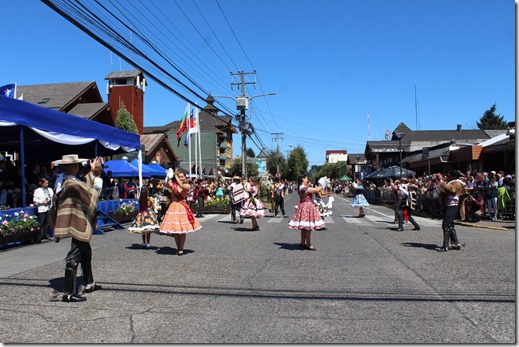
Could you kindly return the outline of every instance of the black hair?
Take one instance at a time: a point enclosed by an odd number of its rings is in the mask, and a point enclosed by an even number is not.
[[[302,182],[302,181],[306,176],[307,178],[307,174],[301,174],[300,176],[299,174],[298,181],[297,190],[299,193],[299,187],[301,186]]]

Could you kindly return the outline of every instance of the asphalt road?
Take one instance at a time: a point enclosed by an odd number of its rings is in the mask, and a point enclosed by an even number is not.
[[[140,236],[119,229],[93,237],[93,276],[104,289],[86,295],[88,301],[81,303],[66,303],[54,298],[53,293],[63,288],[64,258],[70,246],[70,240],[17,247],[0,252],[0,343],[263,343],[331,343],[352,344],[375,343],[417,344],[432,343],[516,343],[516,245],[515,230],[494,230],[457,226],[459,240],[467,245],[462,250],[443,253],[435,251],[442,241],[441,221],[416,217],[422,231],[412,231],[412,225],[406,225],[403,232],[396,231],[392,210],[382,206],[366,208],[366,218],[356,218],[359,210],[351,208],[349,199],[337,197],[332,216],[326,218],[326,230],[312,232],[312,242],[318,251],[299,250],[300,233],[286,227],[289,219],[273,218],[271,213],[259,220],[260,231],[250,231],[250,220],[241,225],[230,224],[230,215],[208,215],[200,220],[204,228],[187,236],[186,247],[188,253],[181,257],[177,256],[173,237],[153,235],[151,241],[153,248],[148,251],[140,247]],[[291,216],[298,198],[293,194],[286,199],[286,212]]]

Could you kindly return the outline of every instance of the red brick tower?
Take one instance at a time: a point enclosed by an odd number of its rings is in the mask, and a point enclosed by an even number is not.
[[[142,72],[139,70],[127,70],[125,71],[112,72],[104,79],[109,81],[107,87],[108,101],[112,110],[113,121],[115,122],[122,101],[124,102],[124,106],[133,117],[139,133],[141,135],[143,134],[144,112],[144,94],[147,83]]]

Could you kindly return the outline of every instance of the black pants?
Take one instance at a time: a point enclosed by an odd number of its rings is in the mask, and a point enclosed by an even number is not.
[[[76,286],[76,277],[78,265],[81,264],[83,275],[84,285],[94,283],[91,264],[92,256],[92,251],[89,243],[77,240],[75,238],[71,238],[71,247],[65,259],[66,265],[65,273],[64,294],[75,294],[77,289]]]
[[[285,216],[286,215],[284,207],[284,198],[280,195],[275,194],[275,202],[274,213],[276,217],[278,213],[278,207],[279,207],[281,211],[283,216]]]
[[[202,216],[204,207],[204,198],[202,197],[198,197],[197,200],[198,204],[198,208],[196,213],[196,217],[198,217]]]
[[[443,212],[443,219],[442,226],[444,238],[443,239],[443,248],[449,248],[449,242],[455,245],[459,243],[454,225],[454,221],[457,216],[458,212],[458,206],[456,205],[454,206],[447,206]]]
[[[404,208],[407,208],[405,201],[406,200],[400,199],[399,198],[396,202],[395,208],[398,216],[399,229],[403,228],[403,224],[404,216],[403,214]],[[408,214],[409,220],[415,228],[419,229],[420,227],[417,222],[416,222],[412,216],[410,207],[409,209],[408,207]]]

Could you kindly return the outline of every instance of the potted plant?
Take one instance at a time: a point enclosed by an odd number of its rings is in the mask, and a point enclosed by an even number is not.
[[[20,242],[30,240],[36,240],[40,232],[40,226],[36,216],[28,214],[27,212],[21,210],[12,214],[6,214],[0,217],[0,244],[2,245],[14,242]]]
[[[137,201],[123,202],[122,203],[122,199],[120,206],[112,211],[109,212],[110,217],[117,221],[119,223],[123,223],[132,221],[136,216],[138,212],[138,205]]]

